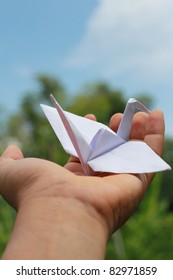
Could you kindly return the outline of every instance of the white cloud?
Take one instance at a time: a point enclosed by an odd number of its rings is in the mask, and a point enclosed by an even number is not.
[[[150,78],[163,77],[163,75],[168,75],[173,68],[173,15],[172,17],[173,4],[173,0],[100,0],[97,7],[93,12],[86,26],[86,29],[80,42],[76,45],[66,61],[66,66],[96,70],[98,74],[108,78],[117,76],[130,71],[135,72],[140,76],[145,74]]]

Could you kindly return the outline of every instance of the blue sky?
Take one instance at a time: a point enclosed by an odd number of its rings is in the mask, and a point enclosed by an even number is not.
[[[70,93],[78,91],[87,82],[103,80],[108,82],[113,86],[124,91],[127,98],[132,97],[139,93],[149,93],[155,100],[154,108],[160,108],[165,112],[166,134],[173,136],[172,120],[173,116],[173,21],[172,11],[173,7],[173,0],[167,0],[75,0],[71,1],[63,0],[32,0],[28,1],[18,0],[0,0],[0,105],[5,108],[4,113],[9,113],[18,109],[22,97],[27,91],[36,89],[36,84],[33,78],[37,73],[49,73],[60,79]]]

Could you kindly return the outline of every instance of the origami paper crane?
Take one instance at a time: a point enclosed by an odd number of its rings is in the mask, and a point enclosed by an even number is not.
[[[41,104],[41,106],[45,114],[63,147],[66,152],[79,158],[84,172],[87,176],[88,172],[88,165],[95,171],[117,173],[147,173],[161,171],[172,168],[163,160],[145,143],[141,141],[128,141],[132,123],[133,116],[137,109],[149,113],[150,111],[141,103],[134,98],[130,98],[126,106],[122,120],[116,133],[105,125],[71,113],[63,110],[53,96],[51,94],[51,99],[55,108]]]

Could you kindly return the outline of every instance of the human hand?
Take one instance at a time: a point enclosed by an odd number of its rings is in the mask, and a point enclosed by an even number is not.
[[[39,222],[45,225],[44,229],[45,239],[50,241],[52,236],[50,233],[50,228],[57,233],[56,240],[53,244],[58,244],[58,249],[63,240],[63,235],[59,236],[59,230],[66,232],[67,224],[69,227],[69,233],[77,243],[81,244],[84,250],[79,252],[76,247],[70,250],[71,254],[65,255],[61,253],[57,256],[57,250],[44,250],[41,255],[35,252],[36,258],[94,258],[103,258],[106,243],[111,233],[124,223],[133,212],[142,198],[154,174],[142,175],[138,176],[130,174],[106,174],[94,173],[89,177],[83,175],[80,163],[76,158],[72,157],[64,168],[48,161],[37,159],[24,159],[22,153],[17,147],[11,146],[3,153],[0,162],[0,192],[8,202],[18,209],[19,213],[10,244],[7,248],[5,256],[11,255],[11,248],[16,247],[18,243],[16,240],[25,247],[26,229],[30,230],[28,224],[31,224],[37,237],[37,232],[41,233],[41,229],[34,225]],[[159,111],[155,111],[148,115],[141,113],[137,113],[134,118],[131,134],[130,138],[143,140],[160,155],[162,151],[163,144],[164,126],[163,114]],[[121,118],[121,114],[117,114],[112,117],[110,124],[111,128],[116,131]],[[21,241],[21,228],[24,235],[23,244]],[[22,252],[16,256],[13,249],[13,258],[23,254]],[[33,256],[32,252],[23,258],[27,258]],[[66,237],[66,244],[69,244],[67,236]],[[61,242],[57,241],[58,235]],[[31,214],[32,210],[36,217]],[[27,221],[30,216],[30,222]]]

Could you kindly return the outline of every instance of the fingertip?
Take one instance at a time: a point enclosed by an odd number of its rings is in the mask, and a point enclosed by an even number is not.
[[[142,111],[135,113],[133,117],[132,127],[131,128],[130,139],[134,139],[143,140],[146,134],[147,124],[148,124],[149,114],[144,112],[140,112]]]
[[[110,128],[114,131],[117,131],[120,123],[122,119],[123,115],[122,113],[117,113],[113,115],[110,120],[109,124]]]
[[[12,144],[8,146],[4,151],[1,156],[1,158],[7,158],[16,160],[21,159],[24,157],[22,152],[19,147],[18,147],[15,145]]]
[[[85,115],[85,118],[87,118],[91,120],[96,121],[96,116],[93,114],[89,114]]]

